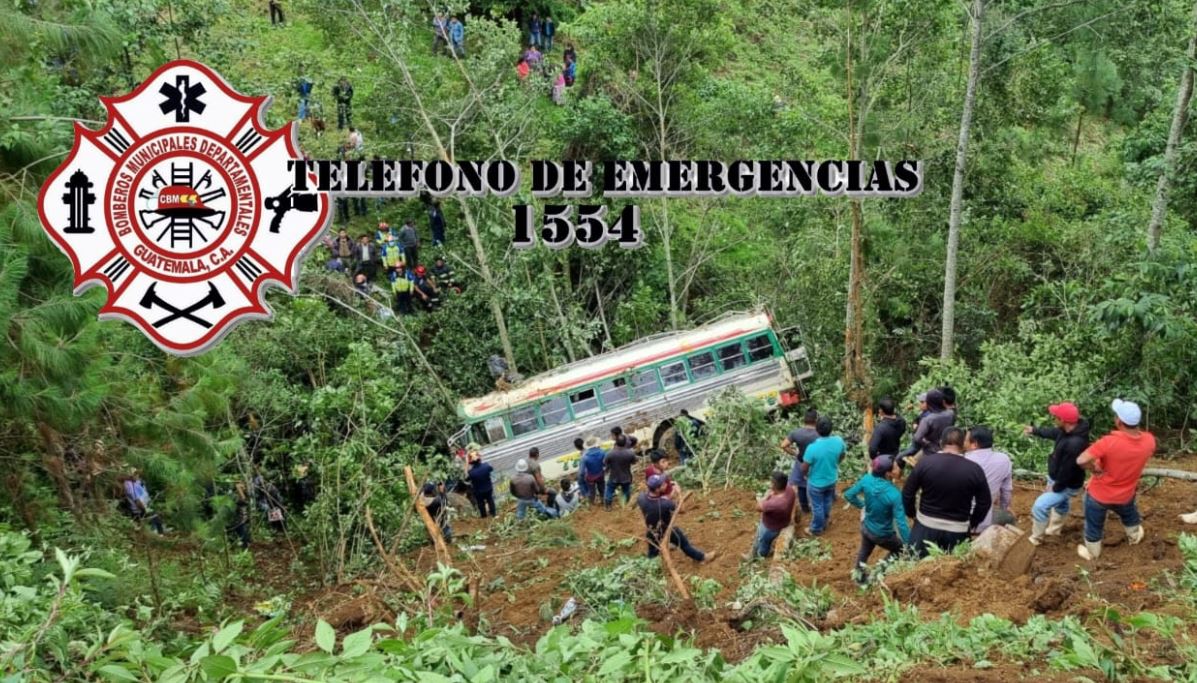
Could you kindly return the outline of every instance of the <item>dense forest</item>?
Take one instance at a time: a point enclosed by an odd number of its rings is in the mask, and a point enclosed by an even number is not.
[[[664,331],[686,329],[734,311],[768,307],[780,327],[799,326],[813,366],[807,402],[832,420],[860,461],[876,400],[890,395],[908,412],[929,387],[954,386],[962,424],[988,424],[1019,469],[1043,473],[1050,445],[1022,434],[1053,402],[1073,401],[1101,433],[1112,428],[1111,398],[1136,400],[1167,467],[1190,470],[1197,383],[1197,139],[1187,125],[1197,56],[1197,5],[1179,0],[734,0],[479,0],[450,3],[284,0],[279,24],[259,0],[17,0],[0,13],[0,331],[0,668],[6,680],[820,680],[837,675],[893,680],[917,672],[974,675],[1196,678],[1197,538],[1177,532],[1174,513],[1193,510],[1193,483],[1158,484],[1156,557],[1115,568],[1117,592],[1061,545],[1050,569],[1069,581],[1068,600],[1021,614],[985,603],[991,577],[972,575],[971,608],[899,589],[829,585],[847,576],[856,531],[830,542],[804,538],[786,553],[794,578],[735,564],[733,519],[755,517],[752,497],[782,456],[775,446],[796,422],[729,393],[708,414],[709,430],[687,484],[706,497],[678,521],[715,543],[726,532],[728,565],[689,576],[693,598],[681,606],[658,562],[646,559],[635,510],[522,525],[506,515],[488,526],[462,518],[452,553],[433,552],[403,469],[429,481],[455,469],[446,441],[460,426],[457,401],[493,390],[490,356],[528,377]],[[128,323],[97,320],[105,288],[72,295],[73,268],[39,225],[40,186],[72,148],[75,122],[98,130],[107,116],[98,97],[127,93],[167,60],[201,60],[244,94],[273,96],[265,123],[275,129],[297,118],[297,77],[313,82],[312,105],[329,130],[299,123],[299,143],[312,158],[334,159],[343,143],[332,88],[347,77],[366,154],[395,159],[659,159],[921,159],[925,186],[918,198],[640,198],[645,241],[640,249],[513,249],[511,205],[555,203],[522,189],[513,198],[445,198],[443,255],[463,287],[430,312],[388,316],[327,266],[325,247],[311,252],[294,295],[275,289],[267,298],[274,320],[242,324],[210,352],[186,359],[166,354]],[[302,478],[313,499],[275,529],[253,509],[253,541],[244,552],[227,530],[243,512],[237,490],[262,476],[289,491]],[[516,73],[533,13],[556,21],[553,65],[566,45],[577,52],[576,81],[553,98],[551,78]],[[419,199],[371,202],[329,226],[355,236],[411,220],[429,242],[427,208]],[[164,536],[120,513],[122,481],[134,467],[149,488]],[[464,54],[434,53],[433,14],[444,11],[463,20]],[[570,595],[590,596],[582,614],[560,627],[548,622]],[[1045,586],[1010,587],[1039,602]],[[744,618],[747,604],[776,607]],[[794,568],[839,563],[825,573]]]

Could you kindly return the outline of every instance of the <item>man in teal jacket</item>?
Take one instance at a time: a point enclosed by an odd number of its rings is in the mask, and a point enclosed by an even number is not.
[[[881,562],[886,563],[900,553],[908,542],[910,533],[902,501],[901,493],[891,480],[900,474],[900,467],[893,456],[883,455],[873,459],[871,471],[845,492],[844,497],[851,506],[865,509],[865,516],[861,526],[861,545],[856,562],[857,581],[862,584],[867,583],[867,562],[875,547],[883,547],[891,553]]]

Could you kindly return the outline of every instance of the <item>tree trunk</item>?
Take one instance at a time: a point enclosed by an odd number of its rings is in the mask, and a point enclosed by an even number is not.
[[[851,217],[850,266],[845,324],[845,342],[843,362],[844,372],[842,384],[847,396],[861,408],[866,409],[870,402],[870,388],[863,357],[863,284],[865,264],[863,258],[863,220],[861,200],[853,198],[850,202]],[[846,51],[846,66],[848,95],[849,159],[859,159],[859,148],[863,130],[865,114],[862,110],[857,118],[853,103],[858,94],[853,83],[851,17],[849,17],[848,45]],[[867,96],[867,87],[862,87],[861,101]]]
[[[980,72],[984,0],[972,0],[970,18],[972,25],[969,71],[959,133],[950,205],[948,240],[946,253],[942,318],[942,332],[940,358],[944,360],[950,359],[954,351],[955,306],[959,233],[962,214],[962,198],[968,145]]]
[[[475,220],[465,198],[458,198],[471,240],[474,246],[475,254],[483,279],[490,291],[488,302],[495,321],[503,351],[509,370],[513,373],[517,372],[517,366],[499,294],[500,289],[494,279],[490,268],[488,259]],[[447,161],[453,161],[442,147],[442,157]]]
[[[1085,111],[1082,106],[1078,115],[1078,120],[1074,136],[1070,165],[1075,166],[1079,144],[1079,140],[1081,133],[1083,120]]]
[[[82,518],[66,472],[65,453],[62,443],[61,437],[56,430],[44,421],[38,421],[37,428],[43,441],[42,458],[42,467],[54,483],[61,507],[70,511],[73,517],[78,521]]]
[[[1197,62],[1197,2],[1194,2],[1193,24],[1185,57],[1183,71],[1165,151],[1164,166],[1159,177],[1148,230],[1148,251],[1153,252],[1158,248],[1167,209],[1171,178],[1175,171],[1179,142],[1187,119],[1188,111],[1194,85],[1194,62]]]

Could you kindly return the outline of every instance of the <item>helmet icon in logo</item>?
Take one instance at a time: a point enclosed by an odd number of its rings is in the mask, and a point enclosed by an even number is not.
[[[296,289],[302,254],[313,245],[329,221],[329,195],[313,195],[304,211],[274,211],[264,200],[289,194],[294,177],[288,163],[300,158],[293,123],[271,132],[261,122],[268,98],[241,96],[212,70],[197,62],[182,60],[166,64],[126,97],[100,98],[108,111],[107,124],[97,132],[76,124],[74,149],[43,186],[38,209],[46,232],[73,263],[76,293],[102,284],[110,293],[99,317],[124,319],[138,327],[163,350],[179,355],[197,354],[211,347],[240,321],[271,317],[263,298],[267,285]]]

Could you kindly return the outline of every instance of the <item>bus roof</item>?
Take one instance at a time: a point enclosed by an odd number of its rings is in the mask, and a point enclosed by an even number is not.
[[[529,378],[511,390],[492,392],[484,396],[460,401],[458,405],[459,417],[470,421],[582,385],[588,384],[700,348],[771,328],[770,316],[763,310],[728,313],[709,323],[694,329],[663,333],[638,340],[620,348],[581,360]]]

